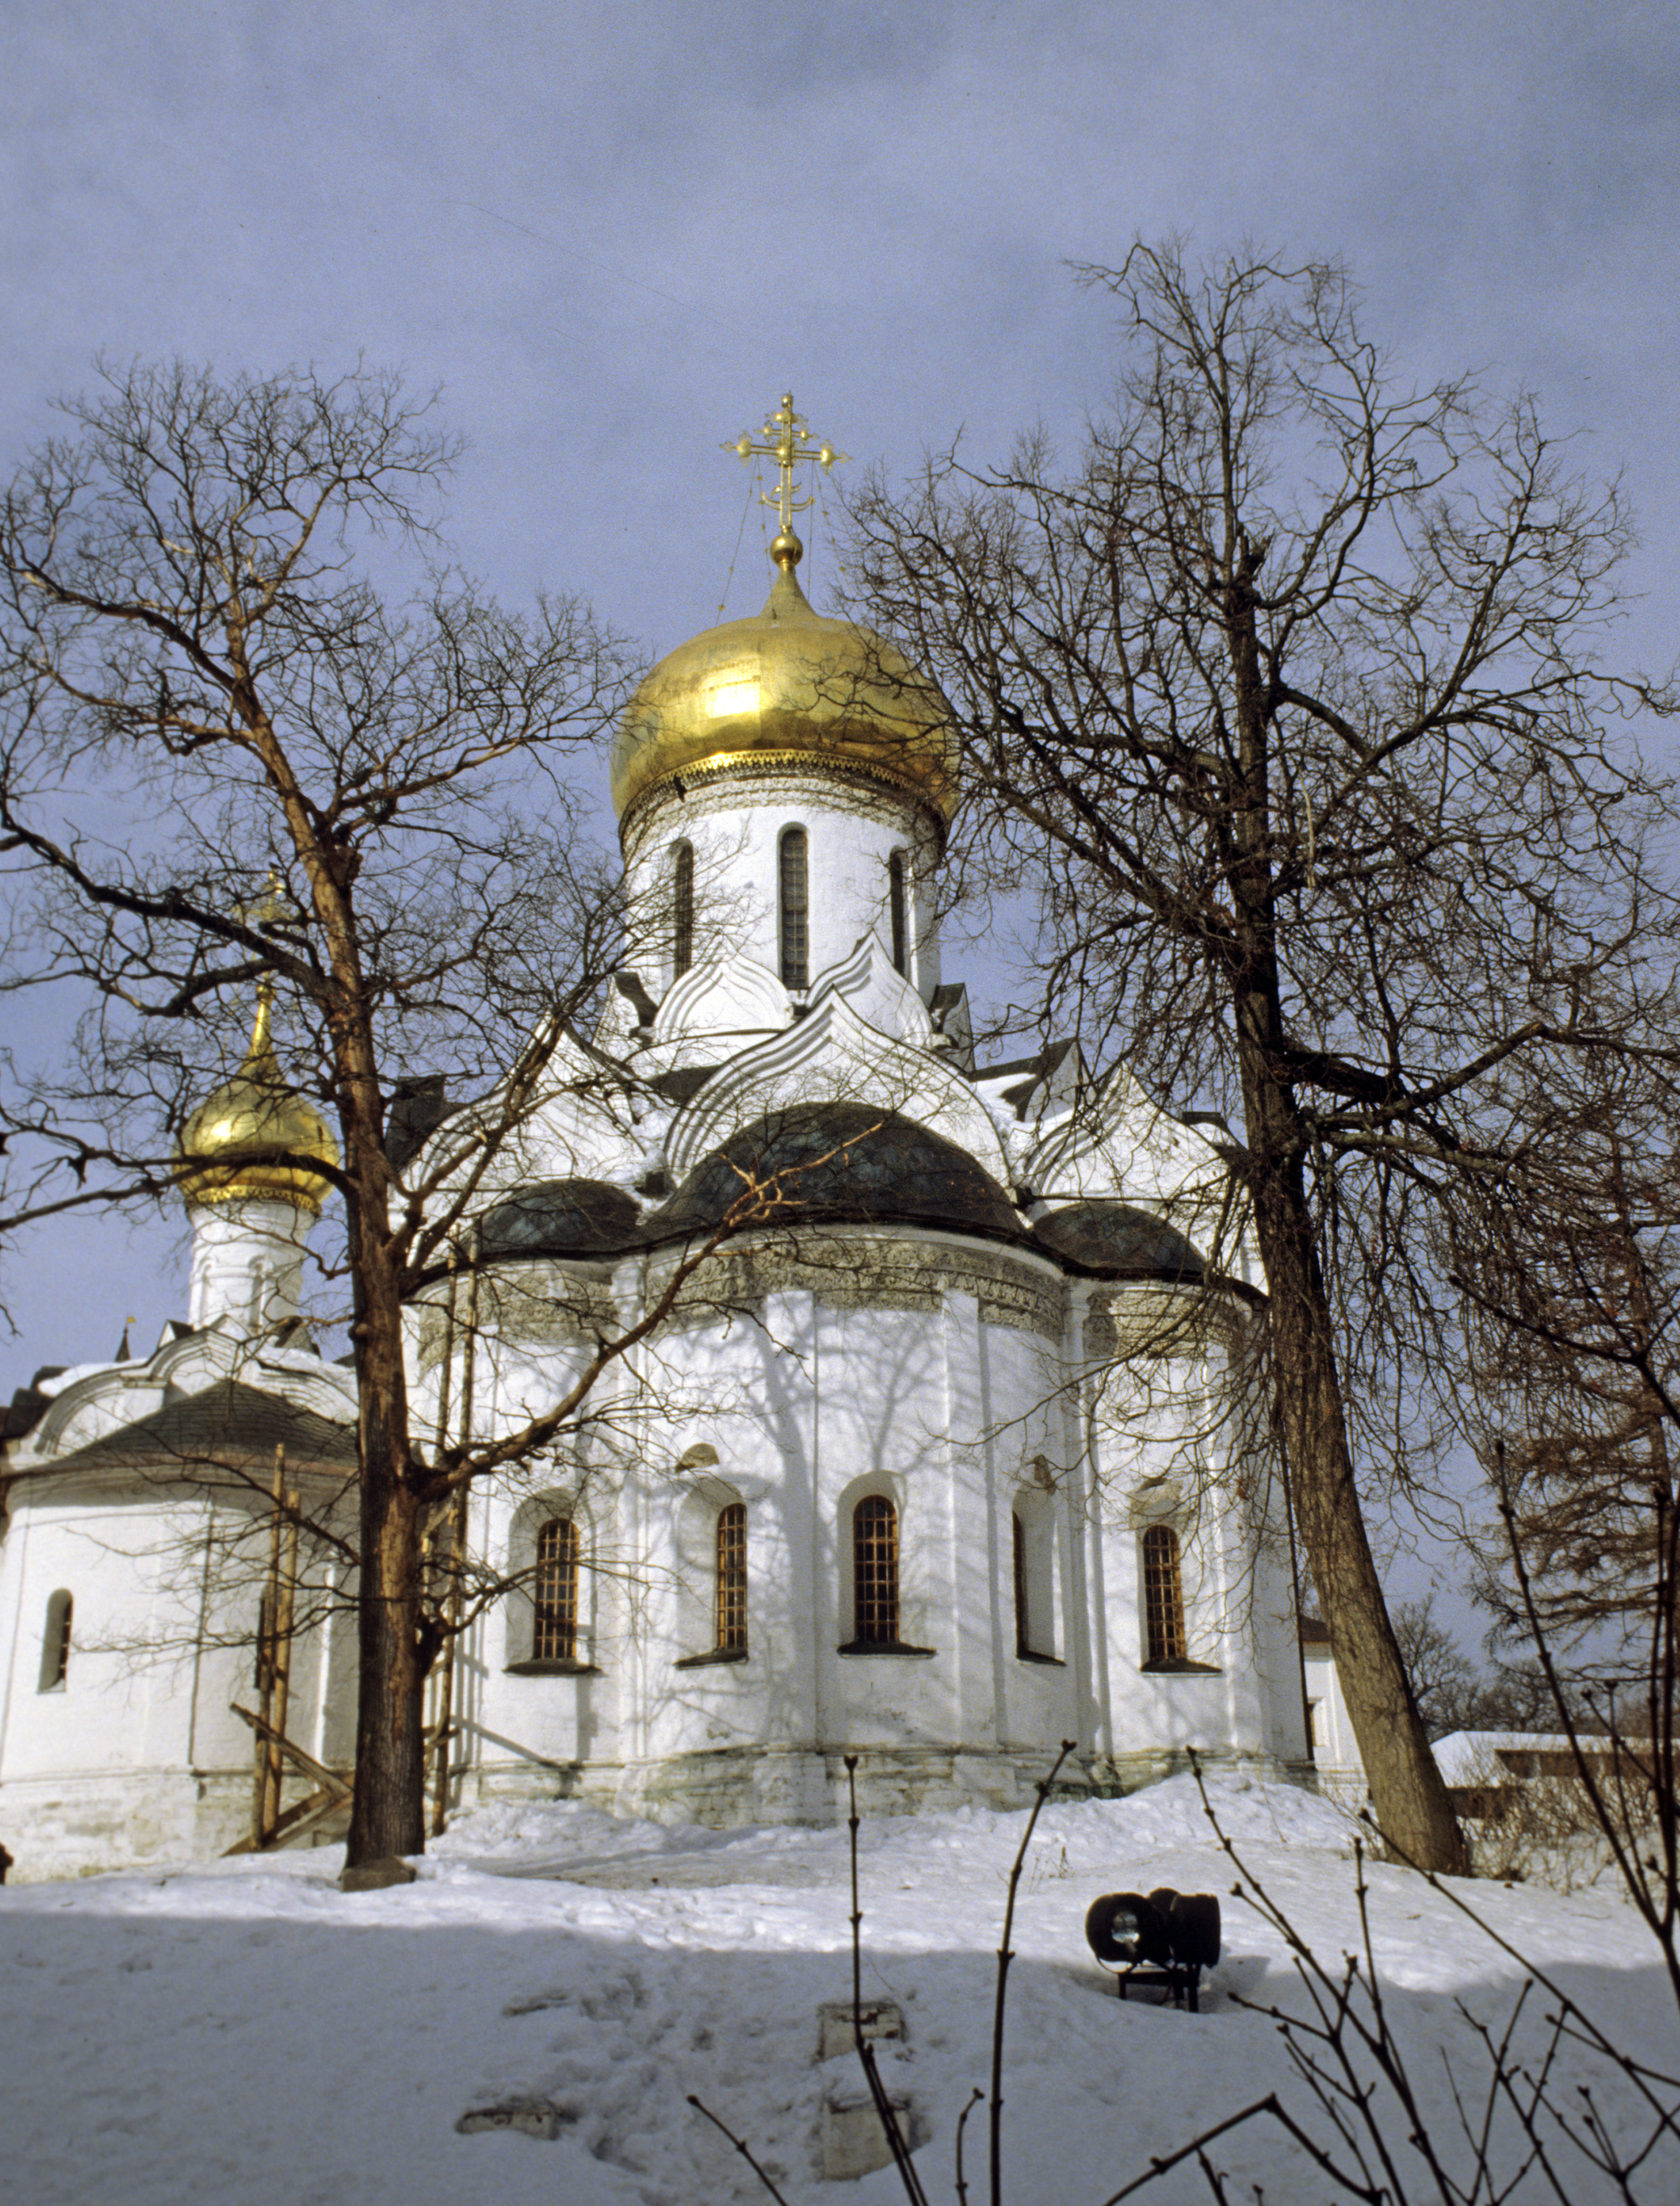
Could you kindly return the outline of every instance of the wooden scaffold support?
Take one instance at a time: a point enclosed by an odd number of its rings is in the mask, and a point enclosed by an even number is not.
[[[332,1771],[290,1740],[286,1733],[290,1698],[301,1524],[301,1495],[287,1486],[284,1446],[276,1448],[267,1578],[259,1609],[255,1680],[259,1705],[255,1713],[234,1702],[231,1708],[255,1733],[251,1831],[228,1850],[230,1855],[266,1851],[297,1837],[351,1805],[353,1779],[348,1774]],[[287,1764],[313,1782],[313,1789],[289,1808],[281,1808]]]
[[[446,1516],[428,1542],[429,1562],[434,1572],[445,1577],[441,1603],[445,1634],[429,1681],[432,1718],[425,1735],[432,1751],[430,1836],[440,1836],[446,1831],[451,1801],[453,1742],[461,1727],[456,1719],[455,1704],[456,1673],[463,1603],[463,1570],[467,1532],[467,1496],[464,1489],[450,1499]]]
[[[259,1612],[256,1680],[263,1730],[259,1730],[255,1746],[252,1848],[259,1851],[272,1843],[280,1814],[284,1773],[283,1742],[288,1715],[299,1542],[300,1495],[286,1486],[284,1446],[276,1447],[268,1577]]]
[[[290,1762],[301,1774],[314,1780],[316,1789],[277,1815],[260,1835],[255,1830],[227,1850],[230,1855],[269,1850],[300,1836],[337,1812],[348,1812],[352,1802],[354,1780],[350,1774],[330,1770],[277,1731],[264,1718],[234,1703],[232,1710],[256,1732],[259,1757]]]
[[[429,1682],[431,1721],[424,1735],[430,1755],[431,1812],[428,1831],[434,1838],[446,1832],[452,1797],[454,1739],[466,1729],[456,1713],[461,1697],[457,1675],[463,1614],[469,1517],[469,1490],[462,1485],[443,1506],[426,1535],[427,1565],[441,1612],[443,1636]],[[439,1386],[436,1458],[441,1464],[450,1430],[457,1355],[459,1253],[452,1244],[448,1259],[448,1285]],[[459,1430],[463,1449],[471,1432],[479,1273],[470,1274],[460,1368]]]

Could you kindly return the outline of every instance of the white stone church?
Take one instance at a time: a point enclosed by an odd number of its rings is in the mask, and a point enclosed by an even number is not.
[[[689,1277],[666,1324],[604,1379],[567,1444],[473,1489],[465,1539],[486,1598],[448,1666],[448,1802],[566,1797],[677,1822],[827,1821],[843,1810],[842,1755],[855,1752],[871,1811],[1020,1802],[1067,1738],[1074,1786],[1127,1790],[1182,1765],[1184,1750],[1309,1779],[1313,1766],[1290,1543],[1280,1479],[1256,1438],[1243,1348],[1263,1288],[1216,1125],[1173,1120],[1122,1070],[1093,1091],[1072,1048],[976,1066],[962,988],[940,969],[938,867],[959,776],[955,738],[940,696],[880,640],[807,604],[786,504],[764,611],[701,633],[654,668],[623,719],[611,760],[635,940],[598,1032],[564,1043],[543,1096],[504,1149],[462,1273],[413,1311],[415,1430],[458,1438],[511,1431],[556,1399],[595,1329],[628,1328],[752,1190],[751,1218]],[[30,1877],[227,1849],[252,1820],[251,1668],[274,1451],[310,1511],[352,1516],[356,1414],[351,1373],[319,1355],[300,1312],[304,1243],[328,1193],[307,1160],[333,1155],[329,1128],[281,1082],[262,1017],[244,1068],[184,1129],[182,1184],[194,1235],[190,1306],[149,1355],[40,1373],[14,1396],[0,1450],[0,1837]],[[299,1566],[285,1732],[306,1757],[342,1773],[353,1753],[355,1636],[343,1561],[324,1548]],[[459,1115],[407,1130],[397,1169],[461,1130]],[[1312,1699],[1338,1697],[1320,1647]]]

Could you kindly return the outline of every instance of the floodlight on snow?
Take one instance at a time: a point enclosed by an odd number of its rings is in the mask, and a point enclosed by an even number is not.
[[[1088,1910],[1085,1923],[1086,1939],[1099,1963],[1115,1973],[1117,1993],[1125,1999],[1131,1986],[1165,1988],[1174,2004],[1184,2001],[1191,2012],[1198,2012],[1201,1971],[1212,1968],[1219,1959],[1222,1930],[1218,1897],[1207,1894],[1184,1894],[1163,1886],[1148,1894],[1124,1893],[1101,1895]]]

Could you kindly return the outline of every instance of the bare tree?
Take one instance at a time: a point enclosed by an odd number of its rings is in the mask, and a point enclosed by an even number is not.
[[[1362,332],[1350,283],[1338,268],[1240,255],[1196,273],[1177,246],[1136,246],[1120,269],[1087,272],[1120,302],[1129,341],[1112,406],[1065,468],[1041,431],[990,472],[945,454],[905,493],[877,479],[856,503],[852,560],[859,602],[952,696],[966,744],[970,849],[1041,899],[1041,980],[1053,1011],[1073,1005],[1095,1057],[1118,1047],[1157,1094],[1207,1100],[1241,1129],[1231,1146],[1265,1271],[1272,1385],[1295,1511],[1383,1826],[1410,1858],[1448,1870],[1466,1861],[1388,1618],[1365,1524],[1360,1472],[1422,1479],[1461,1418],[1462,1344],[1422,1220],[1511,1130],[1499,1077],[1511,1060],[1566,1056],[1588,1038],[1582,976],[1632,965],[1631,945],[1665,907],[1646,848],[1668,796],[1612,743],[1613,722],[1673,698],[1604,669],[1597,655],[1629,529],[1620,493],[1578,481],[1526,397],[1496,409],[1465,382],[1402,390]],[[1636,1031],[1649,1006],[1630,981],[1621,1031]]]
[[[1522,1097],[1527,1139],[1493,1172],[1466,1186],[1451,1216],[1448,1261],[1470,1312],[1477,1415],[1472,1431],[1493,1488],[1499,1521],[1484,1558],[1479,1595],[1494,1616],[1494,1641],[1528,1653],[1500,1673],[1507,1694],[1524,1691],[1530,1723],[1568,1735],[1574,1773],[1568,1792],[1600,1834],[1629,1896],[1659,1940],[1671,1981],[1680,1996],[1680,1758],[1676,1754],[1680,1667],[1680,1493],[1673,1462],[1680,1431],[1680,1125],[1673,1050],[1656,1046],[1641,1054],[1584,1052],[1559,1079]]]
[[[499,1156],[555,1070],[616,952],[624,921],[609,874],[580,834],[565,772],[612,721],[631,671],[627,650],[574,599],[544,600],[526,617],[502,612],[442,560],[433,531],[455,448],[391,376],[228,376],[183,368],[104,370],[101,388],[66,408],[70,431],[24,466],[0,507],[0,825],[11,903],[8,985],[63,983],[92,999],[77,1028],[72,1073],[11,1064],[12,1216],[168,1191],[177,1178],[172,1133],[244,1019],[256,983],[272,989],[288,1078],[319,1096],[337,1127],[338,1161],[298,1157],[340,1197],[342,1271],[359,1396],[359,1705],[352,1863],[422,1845],[421,1691],[430,1646],[422,1602],[426,1530],[465,1478],[548,1443],[624,1345],[598,1338],[543,1416],[471,1460],[435,1453],[414,1426],[404,1365],[403,1310],[461,1244]],[[393,1107],[415,1066],[484,1101],[402,1167],[393,1164]]]
[[[1435,1616],[1433,1593],[1421,1601],[1402,1601],[1392,1612],[1396,1637],[1427,1734],[1433,1739],[1462,1728],[1475,1727],[1481,1714],[1483,1688],[1474,1663],[1450,1629]]]
[[[1481,1590],[1502,1638],[1527,1647],[1531,1634],[1525,1603],[1509,1569],[1511,1540],[1521,1551],[1547,1644],[1560,1664],[1577,1655],[1603,1678],[1620,1665],[1638,1677],[1649,1651],[1652,1614],[1674,1594],[1675,1430],[1680,1410],[1680,1140],[1671,1051],[1656,1050],[1636,1059],[1584,1055],[1566,1086],[1554,1082],[1525,1101],[1525,1139],[1498,1173],[1479,1175],[1453,1211],[1448,1263],[1471,1308],[1481,1447],[1507,1524],[1491,1548]]]

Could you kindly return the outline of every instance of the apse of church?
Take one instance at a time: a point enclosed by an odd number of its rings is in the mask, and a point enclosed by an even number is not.
[[[1280,1482],[1255,1451],[1243,1347],[1262,1286],[1216,1137],[1165,1115],[1121,1068],[1093,1085],[1069,1045],[977,1067],[962,984],[942,972],[935,882],[962,784],[959,736],[939,690],[881,637],[815,610],[800,587],[802,484],[842,456],[810,437],[789,396],[764,427],[725,448],[768,466],[777,525],[764,608],[683,642],[652,669],[622,719],[610,766],[631,912],[626,962],[596,1034],[568,1040],[494,1177],[472,1234],[472,1323],[457,1279],[414,1307],[410,1340],[419,1429],[479,1438],[512,1431],[555,1399],[602,1330],[629,1330],[738,1211],[743,1187],[766,1197],[686,1280],[665,1322],[612,1373],[568,1445],[474,1487],[464,1533],[473,1556],[515,1582],[465,1633],[449,1675],[450,1801],[569,1795],[624,1812],[720,1824],[833,1818],[851,1752],[871,1812],[1023,1800],[1064,1737],[1076,1740],[1070,1783],[1127,1790],[1182,1763],[1187,1748],[1272,1771],[1310,1766]],[[316,1188],[262,1182],[262,1113],[278,1111],[260,1020],[240,1095],[193,1121],[193,1307],[150,1360],[47,1376],[6,1442],[6,1464],[54,1474],[16,1483],[1,1560],[0,1821],[83,1861],[130,1858],[141,1844],[230,1844],[247,1809],[250,1742],[233,1737],[225,1619],[200,1617],[190,1690],[143,1735],[110,1714],[138,1686],[76,1650],[84,1614],[143,1601],[149,1510],[184,1507],[138,1469],[160,1404],[238,1387],[242,1416],[284,1421],[322,1479],[355,1455],[347,1376],[287,1330],[296,1292],[281,1259]],[[292,1735],[324,1763],[346,1751],[354,1635],[322,1630],[301,1656]],[[45,1685],[52,1598],[75,1596],[66,1674]]]

